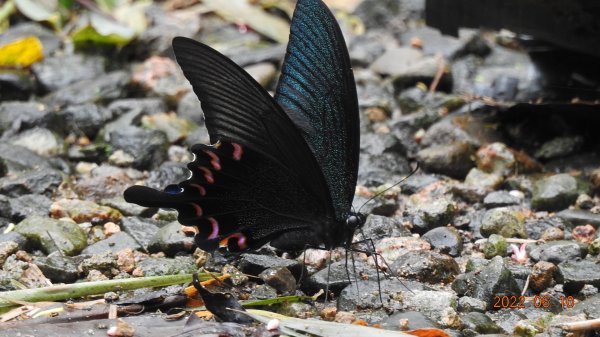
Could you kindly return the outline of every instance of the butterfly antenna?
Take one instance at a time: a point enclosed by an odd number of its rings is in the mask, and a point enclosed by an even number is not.
[[[389,187],[382,191],[376,194],[370,198],[359,207],[358,212],[369,202],[388,191],[396,186],[397,186],[405,181],[417,172],[419,168],[419,165],[417,161],[415,168],[407,175],[407,176],[403,178],[398,182]]]

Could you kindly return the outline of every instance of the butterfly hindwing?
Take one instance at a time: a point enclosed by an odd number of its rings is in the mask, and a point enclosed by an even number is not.
[[[191,147],[196,159],[187,165],[192,173],[190,178],[176,185],[170,185],[163,192],[141,186],[135,186],[126,190],[125,197],[127,201],[147,206],[173,208],[178,211],[178,220],[182,225],[196,226],[199,232],[195,238],[199,247],[208,250],[214,250],[222,240],[230,240],[229,249],[239,250],[265,243],[287,232],[311,230],[320,224],[314,220],[321,218],[326,211],[324,207],[304,189],[291,174],[261,154],[236,143],[220,142],[213,146],[200,144]]]
[[[359,148],[359,118],[356,88],[346,45],[341,31],[334,17],[321,0],[299,0],[292,21],[287,52],[275,96],[276,100],[301,130],[315,156],[326,179],[338,220],[342,220],[349,209],[354,195],[357,176]]]

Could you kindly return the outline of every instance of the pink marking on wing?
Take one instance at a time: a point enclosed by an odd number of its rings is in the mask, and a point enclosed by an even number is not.
[[[194,207],[195,211],[197,217],[201,217],[203,213],[203,212],[202,208],[198,205],[194,203],[189,203]]]
[[[211,184],[214,183],[214,178],[212,173],[208,168],[204,167],[199,167],[199,169],[203,172],[204,178],[205,178],[207,182]]]
[[[221,169],[220,160],[218,156],[214,153],[210,151],[207,150],[203,151],[211,157],[211,164],[215,170],[219,171]]]
[[[231,235],[230,234],[229,238],[237,238],[237,244],[241,251],[247,248],[246,240],[247,240],[246,236],[244,234],[240,233],[235,233]]]
[[[210,235],[209,234],[208,239],[214,239],[218,237],[219,231],[219,225],[217,220],[212,217],[209,217],[208,219],[212,227],[212,231]]]
[[[239,144],[235,143],[231,143],[233,147],[233,159],[237,161],[241,160],[243,153],[243,147]]]
[[[200,185],[196,184],[190,184],[189,186],[195,187],[199,192],[201,196],[205,196],[206,195],[206,191],[204,187]]]

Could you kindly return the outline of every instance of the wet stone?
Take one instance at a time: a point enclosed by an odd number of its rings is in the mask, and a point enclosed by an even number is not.
[[[409,251],[398,258],[390,267],[394,274],[404,277],[421,281],[433,284],[442,283],[448,283],[452,281],[456,275],[460,274],[459,266],[453,258],[433,251]]]
[[[55,170],[46,168],[41,168],[28,171],[16,173],[16,175],[0,178],[0,193],[12,197],[16,197],[27,194],[39,194],[47,196],[51,196],[56,190],[63,180],[63,177],[61,173]]]
[[[487,173],[476,168],[472,168],[468,173],[464,180],[465,185],[466,185],[478,188],[482,190],[491,190],[495,189],[499,187],[503,180],[502,176],[492,173]]]
[[[159,258],[151,257],[143,260],[138,263],[138,269],[142,272],[144,276],[176,275],[177,274],[188,274],[197,272],[197,268],[192,257],[190,256],[178,256],[174,258]]]
[[[476,332],[480,334],[501,333],[503,332],[503,329],[498,326],[490,317],[483,313],[479,312],[469,312],[460,316],[462,321],[464,325],[463,328],[471,330]]]
[[[91,256],[83,260],[78,266],[79,270],[86,274],[94,270],[102,272],[105,276],[112,276],[112,272],[118,268],[116,256],[109,252],[103,252]]]
[[[557,264],[585,257],[587,253],[587,246],[575,241],[559,240],[561,241],[553,241],[540,244],[536,247],[532,247],[529,256],[536,261],[545,261]]]
[[[431,230],[421,236],[422,239],[430,243],[432,248],[436,249],[442,253],[447,254],[454,257],[459,256],[462,250],[463,246],[463,242],[462,238],[458,232],[454,227],[439,227]]]
[[[312,294],[316,293],[321,289],[325,290],[328,286],[329,291],[338,294],[356,278],[359,278],[364,275],[373,280],[377,280],[377,274],[375,267],[358,261],[355,262],[356,270],[350,261],[347,262],[343,261],[337,261],[306,278],[301,285],[303,291],[308,294]]]
[[[281,257],[255,254],[243,254],[239,263],[239,269],[244,273],[251,275],[257,275],[269,268],[280,268],[285,267],[293,274],[296,279],[299,279],[304,267],[298,261],[280,258]],[[306,276],[306,270],[303,274]]]
[[[63,140],[50,130],[36,127],[22,132],[9,140],[10,143],[15,145],[24,147],[39,155],[47,157],[64,154],[64,144]]]
[[[425,187],[441,180],[442,179],[434,175],[422,174],[412,175],[409,180],[408,178],[402,185],[402,193],[410,195],[415,193]]]
[[[541,145],[541,147],[535,152],[534,156],[539,159],[545,160],[563,157],[575,153],[580,149],[584,142],[584,137],[578,135],[572,136],[558,137],[550,140]]]
[[[132,236],[125,232],[118,232],[104,239],[94,243],[86,247],[81,254],[88,255],[100,254],[108,252],[116,253],[124,249],[131,248],[129,249],[140,250],[143,248],[136,241]]]
[[[122,216],[118,210],[106,206],[102,206],[92,201],[75,199],[61,199],[51,204],[50,211],[52,217],[56,218],[69,217],[78,223],[87,222],[97,223],[114,222],[119,222]]]
[[[90,80],[100,76],[104,73],[104,60],[102,57],[79,54],[62,55],[46,58],[40,62],[33,64],[31,68],[41,86],[47,91],[54,91],[79,81],[84,80]]]
[[[15,231],[23,235],[32,243],[35,248],[40,249],[47,254],[58,251],[67,256],[72,256],[80,252],[87,245],[87,235],[77,224],[73,223],[44,217],[34,216],[30,216],[16,225]]]
[[[395,331],[400,331],[406,329],[410,330],[432,328],[437,327],[437,324],[423,314],[419,312],[415,311],[403,311],[392,314],[379,323],[383,329]],[[399,324],[406,319],[408,325],[406,326]]]
[[[258,275],[265,283],[277,290],[278,294],[293,294],[296,289],[296,280],[288,269],[284,267],[278,268],[270,268],[265,270]]]
[[[397,279],[382,279],[380,283],[375,279],[370,279],[367,281],[360,281],[357,289],[356,282],[345,287],[340,293],[337,304],[339,310],[350,311],[354,311],[360,308],[365,309],[377,309],[382,308],[382,303],[379,296],[381,291],[381,296],[385,299],[406,296],[413,296],[409,289],[414,292],[423,289],[423,285],[417,282],[404,280],[401,282]],[[383,309],[399,310],[398,303],[392,300],[384,300]]]
[[[13,242],[17,244],[20,251],[21,250],[27,250],[29,247],[27,238],[19,233],[15,232],[16,231],[12,231],[8,233],[1,233],[0,236],[0,243],[7,242]]]
[[[534,186],[531,204],[534,209],[539,210],[555,211],[567,208],[570,205],[575,202],[576,199],[579,194],[578,191],[577,180],[573,177],[567,174],[558,174],[546,178],[540,179]]]
[[[552,217],[545,219],[533,219],[527,220],[525,225],[527,233],[529,238],[537,240],[543,238],[546,240],[559,240],[564,238],[564,232],[565,226],[564,222],[561,218],[557,217]]]
[[[460,296],[467,296],[479,299],[488,303],[488,310],[492,305],[494,296],[508,296],[520,294],[520,290],[511,272],[508,268],[507,264],[501,257],[497,256],[492,259],[484,266],[475,270],[458,276],[452,284],[452,288]]]
[[[466,296],[464,296],[458,299],[458,312],[485,312],[488,304],[486,302],[479,299]]]
[[[563,284],[564,290],[568,293],[577,293],[582,289],[584,285],[592,285],[599,289],[600,285],[600,264],[594,261],[588,260],[581,260],[577,261],[574,260],[570,261],[565,261],[557,265],[556,281]]]
[[[149,217],[156,213],[157,208],[149,208],[126,202],[122,196],[118,196],[112,198],[102,199],[100,203],[101,205],[109,207],[118,210],[122,215],[127,216],[134,216]]]
[[[51,105],[62,106],[111,101],[125,96],[130,80],[130,75],[123,71],[116,71],[92,79],[84,80],[73,83],[54,92],[44,99]]]
[[[269,285],[265,284],[261,284],[263,285],[258,285],[255,287],[250,295],[250,299],[260,300],[276,298],[277,296],[277,290]]]
[[[444,174],[454,178],[464,178],[468,172],[474,165],[471,158],[475,150],[472,145],[464,143],[452,143],[452,144],[432,146],[421,150],[417,153],[417,159],[422,166],[427,172]]]
[[[492,208],[503,207],[515,205],[519,205],[522,201],[522,199],[508,191],[494,191],[490,193],[484,198],[483,202],[485,207],[489,209]]]
[[[502,256],[502,257],[507,255],[507,251],[508,245],[506,240],[502,235],[493,234],[488,237],[488,240],[484,243],[483,252],[486,259],[490,259],[496,256]]]
[[[166,156],[168,142],[166,136],[162,131],[154,130],[150,130],[134,127],[125,127],[125,128],[113,131],[110,136],[110,143],[114,150],[122,150],[130,155],[134,157],[133,167],[141,170],[153,168],[164,161]]]
[[[131,236],[135,241],[141,245],[143,250],[148,250],[148,248],[160,227],[164,226],[164,223],[156,220],[145,218],[141,218],[134,216],[130,217],[125,217],[121,219],[121,226],[122,230]]]
[[[150,174],[146,182],[146,186],[157,189],[161,190],[165,188],[166,186],[186,180],[189,176],[190,172],[186,165],[187,164],[167,161],[162,163],[158,168],[150,172]]]
[[[60,110],[56,113],[62,122],[63,128],[62,133],[74,132],[79,135],[83,134],[89,138],[94,138],[97,134],[103,124],[107,122],[112,117],[109,111],[103,107],[94,104],[81,102],[83,103],[70,105]]]
[[[503,207],[499,208],[495,208],[487,211],[482,219],[480,231],[484,236],[488,236],[492,234],[498,234],[507,238],[517,237],[518,238],[527,238],[527,234],[525,228],[524,216],[521,212],[508,208]]]
[[[152,253],[163,252],[168,256],[173,256],[178,253],[183,252],[193,252],[195,248],[194,237],[192,236],[188,236],[182,231],[180,223],[175,221],[159,229],[148,244],[148,251]]]
[[[358,231],[355,235],[354,241],[359,241],[365,239],[370,239],[375,240],[386,237],[393,237],[410,236],[410,232],[395,219],[388,217],[370,214],[368,215],[365,223],[362,228],[362,231]]]
[[[38,266],[45,276],[55,283],[72,283],[78,280],[79,272],[76,263],[72,257],[62,256],[59,254],[52,254],[51,256],[45,257],[36,257],[33,263]]]
[[[49,198],[43,195],[35,194],[28,194],[9,199],[10,211],[6,216],[16,222],[20,221],[31,215],[47,216],[49,213],[50,206],[52,202]]]
[[[596,214],[589,211],[584,210],[572,209],[566,209],[557,213],[556,216],[564,220],[565,225],[569,228],[571,228],[582,225],[590,224],[596,228],[600,228],[600,214]]]

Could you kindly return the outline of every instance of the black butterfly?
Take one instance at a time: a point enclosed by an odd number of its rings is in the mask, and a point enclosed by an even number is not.
[[[359,147],[359,116],[356,89],[348,53],[342,33],[333,15],[321,0],[299,0],[291,24],[290,38],[282,72],[274,98],[240,67],[214,49],[188,38],[176,37],[173,46],[177,60],[201,102],[212,145],[196,144],[191,149],[196,159],[187,165],[193,174],[189,179],[160,191],[141,186],[129,187],[124,194],[126,200],[143,206],[173,208],[179,211],[178,221],[183,224],[197,227],[196,243],[202,249],[211,251],[223,244],[233,251],[255,248],[270,241],[272,246],[286,250],[300,250],[308,245],[329,248],[349,245],[356,229],[364,225],[365,217],[351,210],[357,178]]]

